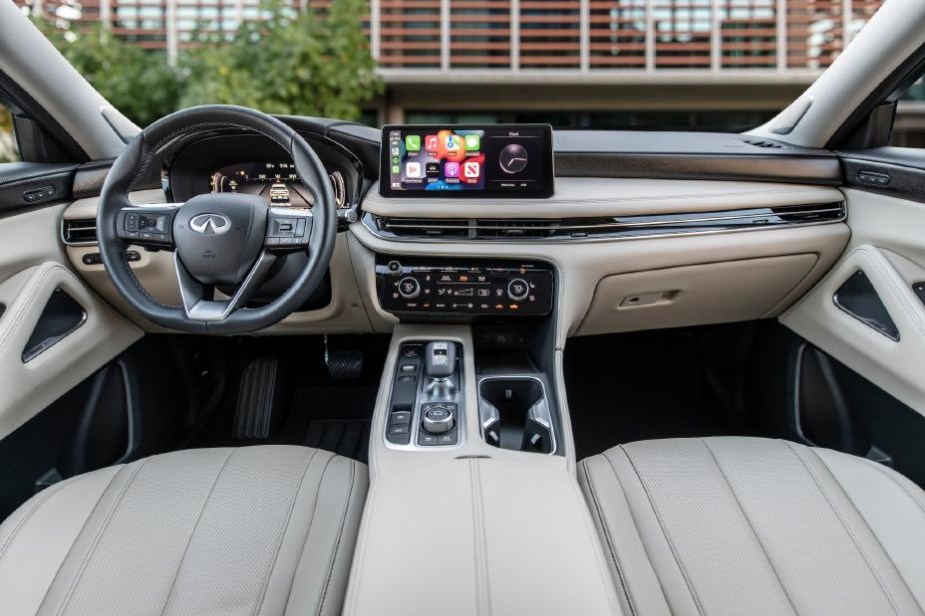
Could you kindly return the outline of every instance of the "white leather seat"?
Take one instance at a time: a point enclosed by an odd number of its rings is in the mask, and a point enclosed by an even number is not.
[[[725,437],[638,442],[613,449],[580,463],[579,478],[597,524],[617,590],[627,614],[654,615],[863,614],[922,614],[925,603],[925,493],[911,482],[879,464],[837,452],[766,439]]]
[[[365,465],[322,451],[299,447],[265,446],[236,449],[211,449],[176,452],[86,474],[48,488],[26,503],[0,526],[0,614],[6,616],[35,615],[135,616],[169,614],[259,615],[340,613],[368,480]]]

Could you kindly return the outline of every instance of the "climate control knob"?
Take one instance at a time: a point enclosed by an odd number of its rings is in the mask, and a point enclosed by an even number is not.
[[[445,406],[437,405],[427,407],[422,414],[422,426],[425,431],[431,434],[443,434],[452,430],[455,426],[455,418],[452,412]]]
[[[528,282],[522,278],[514,278],[508,283],[507,290],[508,297],[512,300],[517,301],[521,301],[527,298],[530,292],[530,287]]]
[[[409,276],[401,279],[398,283],[398,291],[401,297],[405,299],[414,299],[420,294],[421,290],[420,282],[414,278]]]

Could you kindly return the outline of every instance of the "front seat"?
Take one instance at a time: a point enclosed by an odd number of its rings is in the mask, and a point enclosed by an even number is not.
[[[191,450],[166,454],[82,475],[52,486],[28,501],[0,526],[0,613],[5,616],[36,615],[128,616],[190,614],[229,615],[340,614],[368,481],[366,466],[321,450],[289,446],[260,447]]]
[[[806,614],[850,615],[923,614],[925,592],[925,493],[904,477],[874,462],[829,450],[815,449],[783,441],[754,438],[721,437],[646,441],[618,447],[580,462],[579,478],[600,533],[616,588],[627,614],[773,615]]]

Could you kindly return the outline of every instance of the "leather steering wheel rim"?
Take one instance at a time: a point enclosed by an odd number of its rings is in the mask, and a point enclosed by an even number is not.
[[[98,243],[103,263],[120,295],[145,318],[158,325],[178,331],[205,334],[233,334],[253,332],[271,326],[297,310],[309,299],[325,276],[333,253],[337,231],[336,201],[324,167],[308,143],[292,128],[273,117],[249,108],[221,105],[204,105],[179,111],[154,122],[132,140],[115,161],[102,189],[97,214]],[[191,310],[184,293],[184,306],[168,306],[158,301],[145,290],[132,271],[126,256],[127,247],[141,241],[125,238],[124,218],[127,212],[157,211],[155,206],[140,209],[130,203],[129,195],[159,153],[177,140],[195,133],[217,129],[232,129],[256,132],[274,141],[289,153],[301,180],[314,196],[314,205],[308,217],[310,229],[303,244],[308,258],[306,266],[289,288],[269,304],[253,308],[230,304],[227,312],[215,318],[204,318],[200,312]],[[182,292],[185,271],[178,252],[175,258]],[[172,211],[181,212],[183,205],[176,205]],[[250,282],[250,274],[241,287]],[[255,262],[251,274],[259,266]]]

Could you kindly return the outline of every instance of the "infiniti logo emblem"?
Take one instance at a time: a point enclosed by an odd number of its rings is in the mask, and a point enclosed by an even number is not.
[[[206,235],[220,235],[228,232],[231,228],[231,220],[222,214],[206,213],[195,216],[191,219],[189,224],[191,229],[195,232]]]

